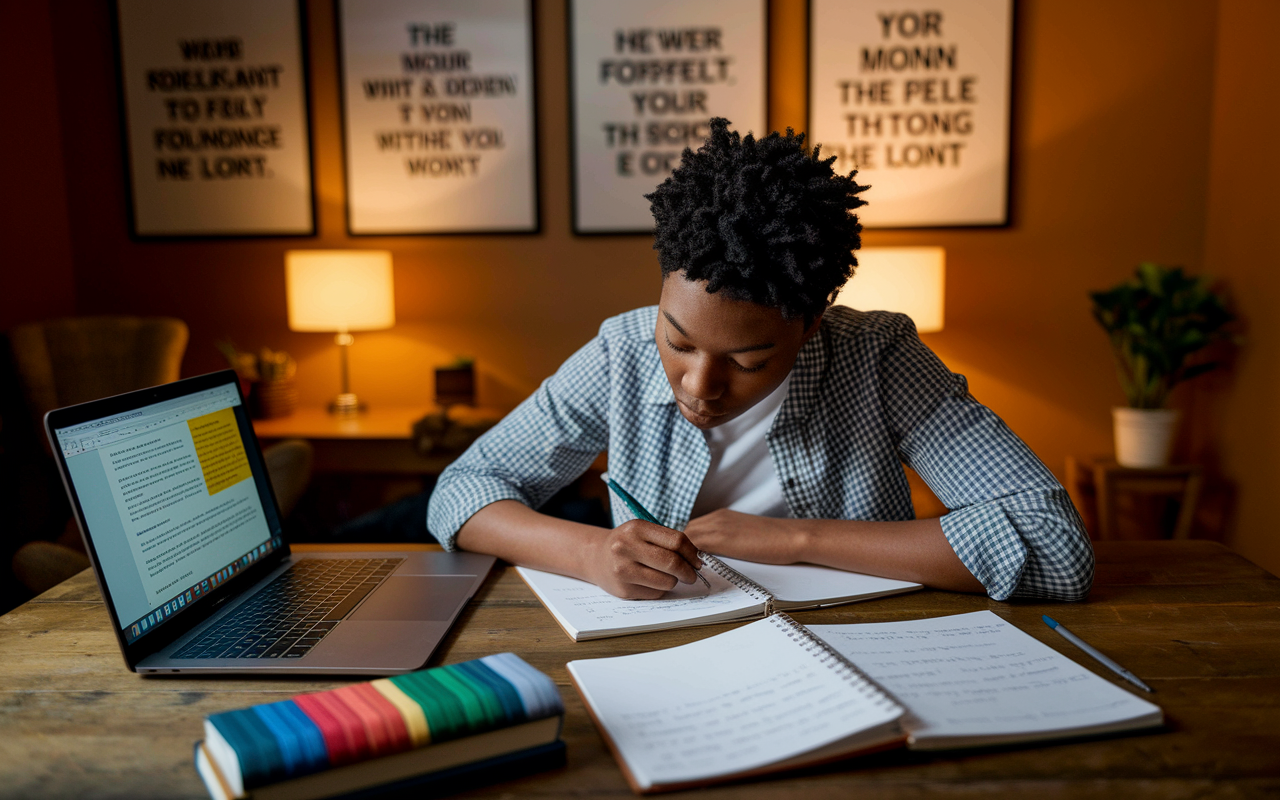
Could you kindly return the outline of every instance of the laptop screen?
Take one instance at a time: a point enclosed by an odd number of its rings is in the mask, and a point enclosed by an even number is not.
[[[193,603],[282,545],[280,527],[273,503],[263,504],[264,476],[255,476],[256,450],[245,445],[253,430],[233,381],[170,400],[52,430],[62,454],[126,643],[131,643],[162,626]]]

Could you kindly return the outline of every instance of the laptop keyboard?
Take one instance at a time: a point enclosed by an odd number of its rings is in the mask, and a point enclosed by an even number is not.
[[[380,559],[302,559],[278,576],[232,613],[174,654],[173,658],[187,659],[230,658],[257,659],[291,659],[303,657],[391,573],[404,558]]]

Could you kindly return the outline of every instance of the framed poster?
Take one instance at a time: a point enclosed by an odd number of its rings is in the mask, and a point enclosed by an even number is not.
[[[823,155],[835,155],[837,172],[858,171],[858,181],[871,187],[863,196],[868,204],[857,213],[868,228],[1004,225],[1008,220],[1009,135],[1013,0],[937,0],[923,7],[897,0],[810,0],[809,100],[811,141],[822,144]]]
[[[678,166],[683,149],[700,147],[708,134],[711,117],[726,117],[735,131],[767,135],[767,0],[651,0],[641,3],[624,0],[570,0],[569,25],[573,155],[573,226],[579,234],[650,233],[654,222],[645,197]]]
[[[297,0],[211,0],[199,3],[176,3],[171,0],[117,0],[119,75],[131,197],[131,227],[136,237],[313,235],[315,219],[302,20]]]
[[[539,229],[532,0],[341,0],[340,9],[348,229],[354,235],[475,233],[536,233]]]

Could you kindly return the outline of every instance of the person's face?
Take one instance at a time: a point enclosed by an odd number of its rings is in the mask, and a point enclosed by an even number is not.
[[[706,282],[692,282],[677,271],[664,278],[655,335],[663,367],[683,417],[700,429],[710,429],[736,418],[776,389],[787,376],[803,343],[817,330],[819,319],[806,329],[802,319],[785,320],[779,310],[706,292]]]

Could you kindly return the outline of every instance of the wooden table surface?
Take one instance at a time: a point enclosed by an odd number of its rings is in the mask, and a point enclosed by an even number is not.
[[[1220,545],[1202,541],[1098,543],[1098,572],[1090,598],[1084,603],[993,602],[983,597],[928,591],[794,615],[808,624],[889,621],[989,609],[1035,637],[1127,688],[1044,626],[1039,615],[1047,612],[1153,685],[1167,720],[1166,731],[1097,740],[951,754],[892,752],[760,781],[703,790],[699,797],[912,798],[927,796],[966,797],[1230,798],[1280,795],[1280,580]],[[88,570],[0,618],[0,797],[207,798],[192,764],[191,743],[202,736],[201,720],[208,714],[341,684],[300,678],[143,678],[125,670],[92,575]],[[570,684],[564,664],[571,659],[624,654],[681,644],[733,627],[724,625],[575,644],[569,640],[510,568],[496,570],[431,663],[453,663],[509,649],[552,676],[565,698],[569,767],[461,796],[626,797],[630,792]]]

